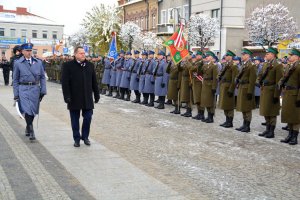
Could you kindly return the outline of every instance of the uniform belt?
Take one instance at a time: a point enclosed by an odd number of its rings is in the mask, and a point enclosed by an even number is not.
[[[104,68],[107,69],[112,69],[110,68]]]
[[[170,78],[170,80],[178,80],[178,78]]]
[[[162,74],[156,74],[156,77],[160,77],[164,75]]]
[[[300,87],[289,86],[285,86],[284,89],[287,90],[298,90],[299,88]]]
[[[275,83],[263,83],[262,86],[270,86],[277,85]]]
[[[190,77],[185,75],[184,75],[181,77]]]
[[[222,78],[221,83],[231,83],[231,81],[229,80],[223,79]]]
[[[213,80],[213,78],[202,78],[205,80]]]
[[[137,73],[137,71],[135,70],[133,70],[132,73]]]
[[[19,85],[38,85],[38,83],[36,82],[20,82]]]
[[[240,85],[247,84],[250,82],[248,81],[240,81],[239,83]]]
[[[153,73],[149,72],[144,73],[146,74],[153,75]]]

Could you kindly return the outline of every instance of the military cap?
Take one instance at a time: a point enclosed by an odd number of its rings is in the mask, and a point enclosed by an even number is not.
[[[251,56],[253,55],[253,52],[246,48],[243,48],[242,51],[241,55],[242,54],[247,54]]]
[[[193,53],[192,58],[196,58],[196,55],[194,54]]]
[[[241,61],[241,58],[239,56],[235,56],[234,55],[233,60],[238,61],[242,62]]]
[[[202,51],[197,51],[197,53],[195,54],[203,56],[204,55]]]
[[[119,54],[125,54],[125,51],[124,50],[120,50]]]
[[[25,43],[21,45],[21,48],[24,50],[32,50],[33,46],[33,44],[31,43]]]
[[[278,50],[276,48],[272,47],[268,47],[268,50],[267,48],[266,53],[274,53],[272,54],[276,55],[278,54]]]
[[[261,57],[257,56],[256,55],[253,59],[254,61],[257,60],[261,62],[263,62],[263,59]]]
[[[216,55],[212,57],[216,60],[217,63],[219,61],[218,57]]]
[[[140,54],[140,51],[136,50],[135,49],[134,54]]]
[[[214,57],[215,55],[212,51],[208,51],[205,53],[206,57],[210,56]]]
[[[291,55],[295,55],[300,57],[300,51],[298,49],[294,48],[293,48],[289,54]]]
[[[150,50],[149,50],[148,54],[150,55],[154,55],[156,53],[154,51]]]
[[[161,50],[160,50],[157,55],[160,55],[165,56],[165,52]]]
[[[144,55],[148,56],[148,52],[147,51],[143,51],[142,54],[143,55]]]
[[[229,50],[228,49],[225,55],[226,56],[232,56],[232,57],[236,56],[236,54]]]
[[[127,51],[126,54],[127,55],[132,55],[131,51]]]

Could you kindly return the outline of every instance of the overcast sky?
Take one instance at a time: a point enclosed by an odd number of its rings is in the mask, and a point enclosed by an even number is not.
[[[69,35],[75,32],[80,29],[80,24],[81,24],[86,12],[91,10],[93,6],[101,4],[101,3],[113,5],[113,4],[117,4],[117,0],[83,0],[79,1],[71,0],[0,0],[0,5],[4,5],[4,9],[8,9],[15,10],[16,7],[25,7],[32,13],[54,21],[65,26],[64,30],[65,34]]]

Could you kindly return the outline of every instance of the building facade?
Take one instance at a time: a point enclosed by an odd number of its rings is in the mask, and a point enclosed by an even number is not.
[[[141,30],[145,32],[148,31],[156,33],[157,32],[158,14],[158,1],[156,0],[118,0],[118,4],[121,9],[121,15],[123,24],[129,21],[135,22],[141,29]]]
[[[63,33],[64,25],[60,25],[52,21],[28,12],[26,8],[18,7],[14,10],[7,10],[0,4],[0,48],[1,54],[6,56],[8,59],[12,54],[12,49],[15,45],[19,45],[29,41],[34,44],[33,53],[38,56],[42,56],[45,52],[52,52],[54,46],[58,50],[62,49],[60,45],[63,38]]]
[[[212,50],[217,53],[220,53],[220,55],[224,55],[227,49],[230,49],[235,52],[239,54],[242,47],[246,46],[250,48],[254,51],[261,52],[262,48],[258,47],[248,46],[248,35],[247,31],[245,27],[245,20],[250,16],[252,11],[257,7],[273,3],[281,3],[289,9],[290,15],[294,17],[294,19],[300,19],[300,14],[298,10],[300,6],[300,1],[290,0],[284,0],[286,1],[278,0],[192,0],[191,9],[193,14],[197,14],[201,13],[206,14],[212,17],[218,18],[220,23],[220,32],[215,40],[214,45],[209,47]],[[296,20],[298,24],[298,27],[300,27],[300,21]]]

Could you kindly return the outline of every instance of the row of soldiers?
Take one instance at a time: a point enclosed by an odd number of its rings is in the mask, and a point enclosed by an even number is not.
[[[154,51],[142,52],[142,59],[139,51],[134,51],[134,56],[129,52],[120,51],[118,59],[108,58],[103,59],[104,70],[101,84],[108,85],[108,92],[107,96],[130,101],[131,91],[134,91],[136,99],[131,102],[143,104],[150,107],[154,107],[154,98],[158,95],[158,109],[164,109],[165,97],[173,101],[175,108],[171,113],[180,114],[180,105],[185,102],[187,106],[186,112],[181,115],[187,117],[192,117],[192,103],[197,105],[198,114],[192,118],[208,123],[213,123],[216,105],[215,96],[219,86],[219,108],[224,110],[225,122],[219,125],[225,128],[233,128],[234,109],[243,113],[243,124],[237,130],[245,133],[250,132],[250,126],[252,118],[252,110],[256,108],[255,103],[255,87],[260,88],[261,95],[260,106],[260,115],[265,117],[266,123],[266,130],[258,135],[267,138],[274,138],[274,131],[276,126],[277,118],[280,112],[280,97],[282,94],[282,102],[281,121],[288,124],[289,133],[287,137],[280,141],[292,145],[296,145],[300,126],[300,66],[299,61],[300,55],[300,51],[296,49],[292,50],[289,57],[289,64],[284,68],[282,63],[278,62],[277,58],[278,50],[270,46],[266,51],[265,60],[259,73],[257,73],[258,66],[252,62],[253,52],[246,48],[242,49],[241,61],[235,62],[236,55],[232,51],[228,50],[224,57],[224,61],[218,71],[217,59],[216,55],[211,51],[204,52],[199,51],[194,55],[185,58],[182,62],[175,64],[169,55],[166,56],[163,51],[159,51],[155,60],[154,55]],[[235,100],[235,92],[237,89],[237,97]],[[205,110],[208,112],[205,118]],[[103,94],[107,92],[104,89]],[[115,90],[115,96],[112,95]]]

